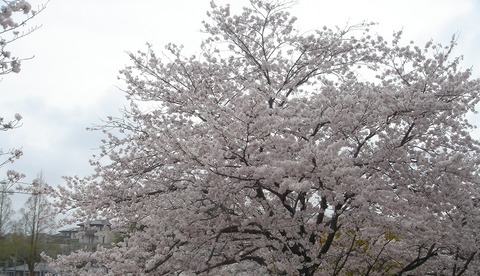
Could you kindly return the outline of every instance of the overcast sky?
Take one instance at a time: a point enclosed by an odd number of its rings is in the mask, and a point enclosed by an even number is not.
[[[91,170],[88,163],[90,156],[95,153],[103,136],[99,133],[86,131],[87,127],[98,124],[108,115],[116,115],[124,104],[123,95],[119,88],[125,85],[117,79],[118,71],[130,63],[126,51],[144,50],[148,41],[160,52],[168,41],[185,45],[189,53],[195,53],[201,40],[201,21],[205,19],[210,0],[55,0],[51,0],[44,11],[30,24],[43,25],[39,30],[9,46],[9,50],[17,57],[35,57],[23,63],[21,73],[4,76],[0,83],[0,115],[7,117],[20,113],[23,117],[22,128],[0,134],[0,148],[6,149],[22,147],[25,155],[12,165],[0,168],[0,175],[5,175],[6,170],[12,168],[27,175],[23,182],[30,182],[41,170],[46,181],[52,185],[63,184],[62,176],[87,175]],[[473,67],[475,77],[480,75],[480,1],[472,0],[336,0],[300,0],[292,12],[297,17],[300,28],[306,31],[321,27],[359,23],[365,20],[380,23],[375,30],[387,38],[395,30],[403,29],[405,41],[413,40],[421,46],[430,39],[447,44],[454,33],[459,35],[455,55],[464,55],[463,67]],[[234,8],[248,4],[248,0],[217,1],[217,3],[231,2]],[[14,206],[19,209],[25,198],[16,196]],[[44,0],[30,0],[34,7],[41,5]]]

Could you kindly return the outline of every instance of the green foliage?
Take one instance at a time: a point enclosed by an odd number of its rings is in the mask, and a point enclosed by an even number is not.
[[[14,265],[14,262],[19,263],[19,261],[23,263],[22,261],[23,257],[28,250],[27,241],[26,237],[21,234],[16,233],[12,233],[7,235],[2,239],[0,241],[0,248],[3,250],[0,250],[0,261],[4,263],[8,263],[9,264]]]
[[[36,262],[40,262],[41,260],[40,253],[44,252],[47,256],[54,256],[62,252],[59,244],[54,242],[50,235],[43,235],[39,238],[34,240],[32,245],[31,237],[20,233],[12,233],[7,235],[2,239],[0,241],[0,262],[3,263],[7,262],[13,265],[13,260],[16,259],[17,264],[26,262],[30,260]],[[33,248],[37,248],[36,252],[31,253]]]

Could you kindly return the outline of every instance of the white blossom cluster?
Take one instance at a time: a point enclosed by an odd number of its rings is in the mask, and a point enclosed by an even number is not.
[[[1,1],[4,3],[0,8],[0,76],[12,72],[16,73],[20,72],[20,67],[21,63],[20,59],[13,57],[10,51],[6,50],[8,44],[25,35],[31,32],[34,29],[27,30],[26,32],[21,30],[24,26],[26,22],[36,15],[36,12],[32,10],[31,4],[27,1],[23,0],[15,0],[11,1]]]

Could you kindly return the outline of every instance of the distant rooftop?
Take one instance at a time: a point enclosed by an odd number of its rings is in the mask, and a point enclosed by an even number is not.
[[[109,225],[111,224],[107,221],[109,220],[93,220],[93,221],[76,224],[79,226],[92,225],[94,226],[97,225]]]
[[[79,231],[79,227],[70,227],[72,228],[68,228],[61,230],[57,231],[63,233],[66,232],[77,232]]]

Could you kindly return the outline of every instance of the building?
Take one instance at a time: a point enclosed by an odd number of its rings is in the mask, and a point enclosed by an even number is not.
[[[94,250],[99,245],[106,246],[108,247],[114,241],[115,235],[111,230],[111,224],[106,220],[95,220],[83,223],[79,223],[76,227],[72,227],[58,231],[59,233],[55,235],[55,242],[61,246],[62,254],[69,254],[74,251],[81,249],[86,250]]]
[[[0,270],[0,276],[25,276],[29,275],[29,273],[28,266],[26,264],[22,265],[5,268],[2,270]],[[32,276],[44,276],[48,274],[51,275],[56,275],[56,273],[47,263],[43,262],[36,264],[34,270],[34,275]]]
[[[79,244],[110,244],[113,240],[114,236],[112,232],[110,223],[106,220],[94,220],[94,221],[83,223],[79,223],[78,226],[79,226],[78,231],[76,235],[79,240]]]
[[[57,238],[68,240],[74,239],[78,239],[76,235],[77,235],[79,228],[80,227],[73,227],[71,228],[66,229],[62,230],[58,230],[59,234],[55,235],[57,236]]]

